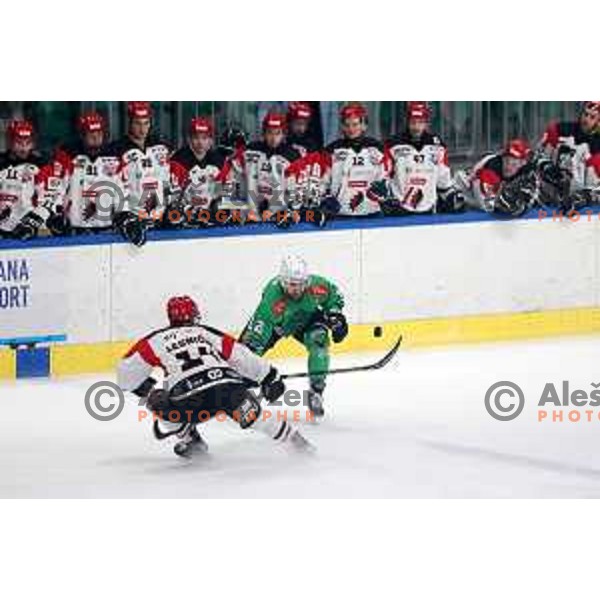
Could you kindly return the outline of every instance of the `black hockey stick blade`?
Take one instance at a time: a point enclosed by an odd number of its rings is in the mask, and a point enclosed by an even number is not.
[[[320,373],[313,373],[310,375],[329,375],[364,371],[377,370],[382,368],[390,362],[397,352],[403,340],[403,336],[400,335],[394,345],[382,358],[375,362],[370,364],[360,366],[336,368]],[[298,372],[294,373],[282,374],[280,378],[285,379],[306,377],[310,376],[308,372]]]

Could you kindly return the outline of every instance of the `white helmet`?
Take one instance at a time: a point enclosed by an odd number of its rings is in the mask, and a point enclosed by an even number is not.
[[[306,285],[309,277],[307,265],[305,261],[301,257],[294,255],[288,255],[283,258],[280,269],[279,276],[280,282],[284,285],[292,283]]]

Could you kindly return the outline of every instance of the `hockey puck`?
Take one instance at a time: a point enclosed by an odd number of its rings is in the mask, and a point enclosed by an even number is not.
[[[381,326],[376,326],[373,331],[374,337],[381,337],[383,332]]]

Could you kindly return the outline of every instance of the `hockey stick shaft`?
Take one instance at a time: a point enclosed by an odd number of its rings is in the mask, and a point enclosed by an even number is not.
[[[394,345],[382,358],[375,362],[370,364],[352,367],[333,368],[327,371],[310,373],[308,372],[302,372],[283,374],[281,375],[281,379],[303,378],[301,377],[328,375],[360,372],[380,369],[387,365],[395,355],[400,347],[403,337],[400,335]]]

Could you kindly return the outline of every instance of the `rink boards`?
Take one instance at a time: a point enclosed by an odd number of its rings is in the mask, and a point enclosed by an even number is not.
[[[336,353],[384,350],[402,331],[406,348],[599,332],[600,328],[598,215],[582,215],[577,222],[532,218],[516,221],[447,217],[437,222],[421,218],[392,221],[369,220],[336,223],[325,231],[301,226],[292,233],[269,228],[199,232],[154,232],[148,245],[138,250],[110,235],[82,238],[38,240],[30,248],[14,242],[0,244],[0,339],[20,346],[15,350],[0,346],[0,378],[49,374],[60,375],[110,371],[133,339],[165,324],[164,304],[171,295],[186,293],[199,299],[207,322],[234,333],[240,331],[260,298],[261,286],[276,273],[282,254],[295,251],[305,256],[312,270],[335,280],[344,292],[351,333],[345,342],[333,348]],[[280,344],[273,356],[301,355],[302,348],[292,341]],[[25,340],[66,339],[26,347]],[[374,326],[383,326],[383,336],[374,337]]]

